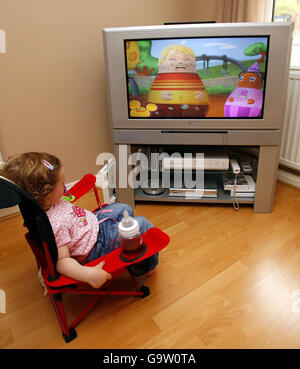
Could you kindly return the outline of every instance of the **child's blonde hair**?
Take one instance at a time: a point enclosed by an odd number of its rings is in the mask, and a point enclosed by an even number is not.
[[[159,64],[162,64],[165,59],[170,55],[172,51],[178,51],[188,56],[193,56],[191,57],[195,58],[195,55],[192,49],[186,46],[174,44],[174,45],[167,46],[167,47],[163,49],[160,55],[159,60]]]
[[[32,152],[22,153],[22,154],[10,157],[0,168],[0,175],[10,180],[21,187],[25,190],[42,205],[44,204],[45,196],[52,192],[58,180],[61,167],[61,161],[56,157],[47,153]],[[52,170],[43,164],[43,159],[53,166]]]

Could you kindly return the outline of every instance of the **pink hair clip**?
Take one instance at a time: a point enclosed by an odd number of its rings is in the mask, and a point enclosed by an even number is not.
[[[47,161],[46,160],[42,160],[42,162],[44,166],[45,167],[51,171],[55,170],[54,169],[54,166]]]

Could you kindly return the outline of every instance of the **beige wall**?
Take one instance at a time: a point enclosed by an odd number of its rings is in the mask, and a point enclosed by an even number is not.
[[[112,27],[162,24],[167,21],[182,21],[211,20],[215,19],[217,0],[211,0],[121,0],[0,0],[0,28],[5,30],[7,39],[6,54],[0,54],[0,149],[4,159],[11,155],[27,151],[48,151],[60,157],[67,168],[67,182],[71,182],[89,171],[96,173],[98,169],[95,163],[98,154],[105,151],[111,151],[110,137],[106,102],[105,78],[102,39],[102,27]]]

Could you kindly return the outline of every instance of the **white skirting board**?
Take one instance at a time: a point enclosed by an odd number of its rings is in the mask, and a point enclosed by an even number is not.
[[[0,218],[8,216],[16,213],[20,211],[19,210],[18,206],[14,206],[14,207],[4,209],[0,209]],[[1,165],[2,163],[3,165],[3,161],[1,151],[0,154],[0,167]]]
[[[19,210],[18,206],[14,206],[14,207],[4,209],[0,209],[0,218],[1,218],[15,214],[19,212]]]
[[[283,181],[281,182],[287,183],[300,189],[300,175],[297,175],[289,172],[282,169],[279,169],[278,172],[278,180]]]

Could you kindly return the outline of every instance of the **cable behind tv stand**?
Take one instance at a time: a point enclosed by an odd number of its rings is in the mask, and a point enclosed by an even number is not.
[[[116,129],[113,132],[113,139],[117,168],[116,172],[117,176],[117,185],[116,189],[117,201],[126,203],[134,207],[137,201],[164,202],[182,202],[205,203],[232,204],[232,198],[223,188],[218,177],[218,196],[215,198],[206,197],[198,198],[192,198],[169,196],[168,191],[164,191],[161,195],[146,195],[141,188],[134,189],[130,187],[123,188],[119,184],[118,174],[120,165],[127,163],[126,158],[122,158],[122,163],[119,162],[119,153],[121,146],[126,147],[127,157],[139,146],[174,147],[174,151],[180,151],[182,147],[186,152],[189,147],[198,150],[199,154],[203,151],[203,147],[218,148],[226,148],[232,150],[239,150],[244,151],[248,149],[255,148],[258,153],[257,160],[256,185],[255,197],[249,198],[238,198],[239,204],[247,204],[253,206],[253,211],[259,213],[272,213],[277,175],[278,160],[280,145],[280,130],[187,130],[183,131],[175,130],[138,130]],[[132,170],[132,166],[128,165],[127,174]],[[218,172],[212,172],[218,175]]]

